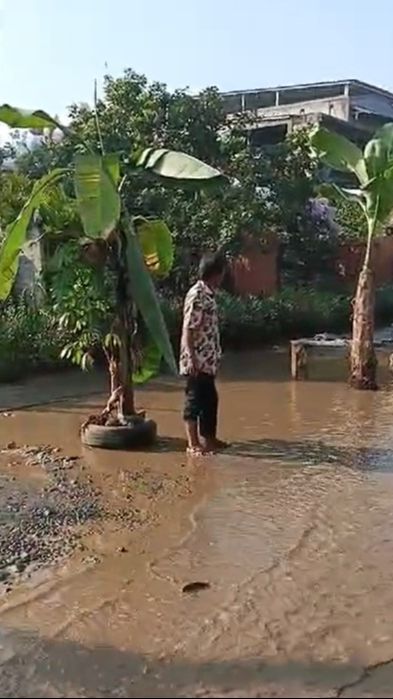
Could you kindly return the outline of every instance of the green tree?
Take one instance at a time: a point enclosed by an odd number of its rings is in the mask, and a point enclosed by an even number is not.
[[[176,373],[176,363],[150,272],[157,274],[166,273],[172,261],[172,242],[167,226],[160,220],[143,219],[132,217],[132,202],[123,200],[124,183],[129,179],[143,179],[147,185],[149,178],[178,187],[189,187],[195,191],[224,180],[221,172],[193,157],[180,152],[150,147],[129,155],[124,171],[118,153],[104,152],[99,122],[97,122],[98,141],[96,150],[82,140],[80,135],[65,129],[70,142],[75,138],[79,145],[74,154],[72,166],[58,167],[37,180],[30,195],[17,218],[8,227],[0,251],[0,300],[5,300],[10,293],[17,269],[19,252],[25,241],[29,222],[34,211],[43,204],[48,191],[64,179],[73,185],[77,208],[83,227],[85,239],[79,238],[80,251],[91,265],[102,268],[101,278],[96,275],[75,275],[70,290],[63,288],[60,295],[67,298],[68,304],[61,318],[62,326],[79,334],[79,341],[71,343],[64,348],[64,355],[86,367],[93,337],[103,345],[111,378],[111,397],[100,421],[107,420],[113,408],[117,409],[117,425],[128,425],[136,416],[132,378],[133,364],[133,340],[137,327],[137,315],[141,317],[158,359],[164,358],[169,367]],[[0,109],[0,120],[11,126],[35,129],[52,128],[60,125],[42,110],[30,112],[4,105]],[[108,277],[103,269],[112,277],[113,301],[102,302]],[[103,328],[111,305],[113,313],[109,332],[103,337]],[[78,248],[76,243],[72,249],[68,248],[72,258]],[[135,151],[133,141],[128,149]]]
[[[320,127],[315,128],[311,134],[311,143],[320,159],[332,169],[349,173],[358,184],[358,189],[347,189],[337,186],[336,191],[347,201],[355,202],[360,208],[367,226],[365,254],[358,281],[354,303],[351,351],[351,367],[350,384],[356,388],[373,390],[377,388],[376,375],[377,362],[374,345],[375,285],[375,277],[373,269],[373,245],[375,238],[393,210],[393,124],[386,124],[366,145],[363,152],[353,143],[344,137]]]
[[[32,188],[33,183],[29,177],[19,172],[4,170],[6,171],[0,172],[0,231],[5,229],[6,226],[16,217],[23,205]]]
[[[145,77],[127,69],[121,78],[105,77],[102,99],[96,101],[96,108],[85,105],[73,105],[70,110],[70,130],[95,150],[103,145],[105,152],[118,152],[123,174],[131,173],[130,142],[137,152],[147,141],[157,147],[169,147],[184,151],[217,167],[237,185],[216,192],[173,189],[170,197],[160,182],[152,183],[149,177],[127,178],[122,190],[122,198],[139,215],[161,218],[167,221],[175,242],[175,258],[171,276],[160,284],[167,294],[182,295],[189,284],[201,254],[206,249],[222,249],[229,255],[236,255],[242,246],[245,236],[251,236],[263,245],[272,229],[277,230],[281,244],[281,270],[285,281],[292,283],[313,283],[331,267],[336,248],[336,238],[325,221],[316,221],[309,200],[314,196],[317,173],[311,152],[307,129],[297,131],[277,147],[257,150],[249,145],[249,135],[256,117],[249,113],[228,120],[224,111],[222,99],[216,88],[208,88],[195,96],[181,89],[171,93],[163,83],[149,83]],[[71,166],[76,143],[66,135],[60,142],[55,133],[47,135],[41,145],[29,151],[21,148],[17,166],[31,177],[41,176],[54,168]],[[72,187],[65,187],[67,194],[72,196]]]
[[[121,78],[105,77],[103,98],[97,101],[96,109],[83,105],[73,105],[70,110],[69,129],[93,149],[101,148],[101,142],[105,151],[119,153],[122,173],[127,174],[133,169],[130,154],[130,142],[136,152],[147,143],[160,147],[184,151],[195,157],[210,163],[238,182],[238,186],[224,189],[217,192],[174,189],[168,197],[168,190],[159,182],[152,183],[150,177],[127,178],[122,189],[122,200],[139,215],[163,218],[167,221],[175,241],[175,261],[169,284],[172,291],[182,293],[189,282],[188,274],[203,249],[222,248],[229,254],[235,254],[241,245],[242,235],[250,233],[262,241],[271,216],[265,197],[257,186],[262,174],[266,180],[264,160],[249,150],[246,126],[250,118],[238,117],[228,127],[220,96],[216,88],[209,88],[196,95],[191,95],[182,89],[171,93],[162,83],[149,83],[145,77],[127,69]],[[21,155],[18,160],[19,169],[33,177],[42,176],[53,168],[70,166],[74,155],[75,143],[66,135],[60,143],[48,138],[38,147]],[[100,127],[97,131],[97,117]]]
[[[273,184],[271,188],[271,201],[274,208],[275,223],[280,235],[280,266],[283,280],[291,285],[316,283],[333,275],[338,243],[337,232],[328,216],[314,200],[318,195],[318,170],[310,143],[309,128],[301,128],[292,133],[284,142],[270,151],[267,173]]]

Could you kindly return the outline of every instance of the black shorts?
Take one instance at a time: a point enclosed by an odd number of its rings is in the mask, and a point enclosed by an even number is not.
[[[216,437],[217,426],[218,396],[215,384],[215,377],[212,375],[201,373],[194,376],[187,376],[185,392],[186,395],[183,416],[184,421],[198,421],[201,436],[207,438],[212,438]]]

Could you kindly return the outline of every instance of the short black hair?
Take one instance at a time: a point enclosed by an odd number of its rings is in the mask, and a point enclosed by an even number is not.
[[[199,266],[199,278],[204,281],[206,281],[225,272],[226,268],[226,259],[222,254],[218,253],[207,253],[201,258]]]

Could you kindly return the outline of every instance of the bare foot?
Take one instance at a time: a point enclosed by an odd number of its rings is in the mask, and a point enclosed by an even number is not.
[[[204,454],[204,450],[203,450],[201,445],[194,445],[192,446],[188,445],[186,451],[187,455],[192,456],[200,456]]]

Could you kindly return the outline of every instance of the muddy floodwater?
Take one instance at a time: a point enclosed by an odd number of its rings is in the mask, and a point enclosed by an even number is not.
[[[77,433],[81,420],[104,403],[105,377],[70,372],[0,387],[0,697],[390,697],[393,689],[393,396],[387,372],[382,371],[382,389],[376,393],[359,393],[346,388],[343,361],[314,358],[308,382],[289,382],[287,353],[258,352],[227,357],[220,381],[222,437],[233,443],[225,454],[192,461],[186,459],[179,413],[182,400],[181,383],[163,377],[139,392],[138,401],[158,423],[162,439],[153,453],[99,452],[81,448]]]

